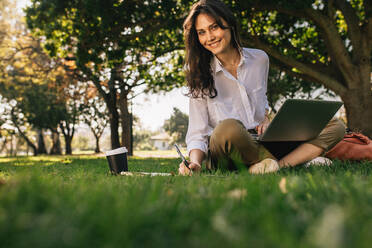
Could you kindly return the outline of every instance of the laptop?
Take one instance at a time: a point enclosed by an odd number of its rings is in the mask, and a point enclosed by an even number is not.
[[[288,99],[281,107],[263,134],[259,136],[252,135],[254,139],[261,143],[271,152],[281,146],[285,146],[283,142],[285,142],[288,149],[283,148],[279,158],[283,156],[284,153],[288,153],[289,151],[305,141],[316,138],[344,103],[337,101],[314,100],[294,99]]]

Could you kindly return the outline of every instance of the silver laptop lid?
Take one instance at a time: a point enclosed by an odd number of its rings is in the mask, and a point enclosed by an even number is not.
[[[304,141],[313,139],[319,135],[319,134],[343,104],[342,102],[336,101],[313,100],[293,99],[287,99],[280,109],[259,141]]]

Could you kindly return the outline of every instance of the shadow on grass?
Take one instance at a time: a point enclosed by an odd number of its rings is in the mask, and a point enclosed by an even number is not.
[[[29,157],[25,156],[15,157],[6,157],[0,158],[0,172],[10,174],[28,172],[47,172],[74,173],[83,170],[87,172],[94,173],[105,174],[109,172],[108,164],[105,157],[89,156],[76,156],[43,156]],[[179,160],[174,158],[152,158],[130,157],[128,160],[129,171],[165,172],[177,172]]]
[[[60,171],[61,173],[85,170],[101,174],[102,173],[108,173],[109,170],[106,158],[101,156],[88,155],[56,156],[51,156],[47,155],[34,157],[29,156],[9,157],[4,157],[0,158],[0,172],[12,174],[18,172],[36,171],[41,172],[45,172]],[[365,175],[370,175],[372,171],[372,161],[366,161],[359,162],[349,161],[338,161],[334,161],[332,166],[313,166],[306,168],[302,166],[298,166],[291,168],[282,169],[278,174],[285,176],[286,175],[293,175],[311,173],[325,173],[334,174],[355,173]],[[128,159],[128,165],[129,171],[163,172],[173,172],[177,174],[178,170],[178,165],[180,161],[178,158],[146,158],[133,156]],[[217,172],[217,174],[224,174],[226,175],[235,174],[235,172]],[[201,174],[210,174],[206,172]]]

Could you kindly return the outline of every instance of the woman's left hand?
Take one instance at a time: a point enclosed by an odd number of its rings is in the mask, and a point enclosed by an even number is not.
[[[264,122],[262,122],[257,126],[256,127],[257,134],[260,135],[264,133],[270,123],[270,121],[267,115],[265,115],[265,117],[263,121]]]

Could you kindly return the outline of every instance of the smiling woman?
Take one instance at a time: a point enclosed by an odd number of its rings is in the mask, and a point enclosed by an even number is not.
[[[254,174],[278,171],[279,167],[294,166],[310,160],[320,155],[342,139],[345,129],[341,122],[334,120],[330,122],[320,135],[316,139],[305,142],[278,161],[262,144],[255,141],[250,133],[256,132],[259,136],[265,131],[269,124],[268,111],[269,107],[266,94],[269,65],[269,58],[264,51],[251,48],[245,48],[241,45],[236,22],[233,14],[221,0],[200,0],[193,5],[183,25],[186,51],[186,61],[185,70],[189,93],[189,123],[186,141],[190,159],[189,168],[195,171],[200,171],[203,160],[206,158],[206,169],[217,169],[228,170],[247,169]],[[179,174],[191,174],[190,170],[181,163],[179,169]]]
[[[199,41],[205,48],[217,56],[222,55],[230,50],[231,43],[231,33],[228,29],[226,21],[222,20],[221,19],[223,27],[220,27],[216,20],[212,16],[205,14],[200,14],[196,19],[195,27],[198,35]]]
[[[213,54],[220,58],[224,57],[227,53],[232,52],[235,58],[239,60],[240,56],[238,50],[241,46],[239,35],[237,33],[237,24],[233,14],[229,10],[226,5],[219,1],[198,1],[192,8],[187,18],[184,23],[184,32],[186,51],[186,79],[190,90],[189,95],[193,97],[204,96],[215,97],[217,92],[214,86],[214,79],[210,72],[210,64]],[[225,63],[229,59],[222,59]]]

